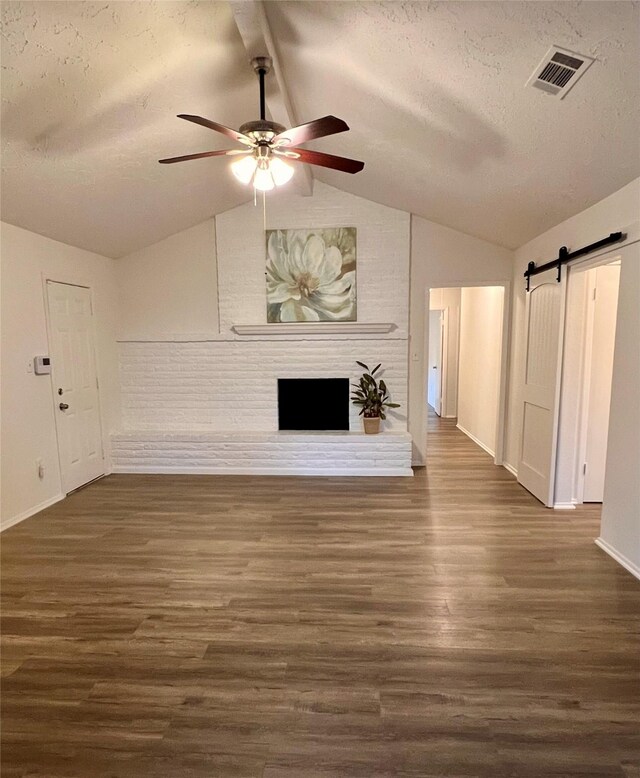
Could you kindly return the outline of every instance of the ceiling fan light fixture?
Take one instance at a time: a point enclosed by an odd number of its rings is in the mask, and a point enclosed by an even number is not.
[[[276,158],[269,155],[269,150],[265,149],[249,156],[245,156],[232,162],[230,166],[234,177],[241,183],[246,185],[251,184],[260,191],[270,191],[276,186],[280,186],[287,183],[292,177],[294,172],[291,166]]]
[[[286,184],[293,177],[294,171],[292,167],[277,157],[272,157],[270,160],[270,171],[275,184],[279,186]]]
[[[255,173],[253,181],[254,188],[260,191],[269,191],[273,189],[275,185],[275,183],[270,171],[268,162],[264,165],[259,165]]]
[[[236,179],[243,184],[249,184],[253,178],[257,167],[257,161],[253,155],[249,155],[238,159],[231,163],[231,170]]]

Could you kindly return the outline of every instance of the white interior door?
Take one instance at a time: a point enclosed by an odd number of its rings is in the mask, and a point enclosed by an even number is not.
[[[564,283],[557,283],[554,270],[548,280],[544,280],[527,293],[525,321],[526,327],[525,375],[522,403],[522,444],[518,472],[518,481],[545,505],[552,506],[554,490],[560,369],[559,360],[562,337],[561,321],[563,313]]]
[[[50,332],[50,342],[54,404],[63,490],[67,493],[104,474],[104,461],[93,334],[91,295],[89,288],[47,281],[47,292]]]
[[[619,264],[611,264],[593,269],[589,272],[594,281],[589,290],[592,303],[592,328],[588,377],[588,395],[585,437],[586,441],[584,471],[583,502],[599,502],[603,501],[612,376],[620,269]]]
[[[429,322],[429,363],[428,386],[428,402],[439,417],[441,414],[442,384],[442,316],[443,312],[440,310],[431,310]]]

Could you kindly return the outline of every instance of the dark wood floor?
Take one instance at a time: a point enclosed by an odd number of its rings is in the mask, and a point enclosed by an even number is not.
[[[3,661],[3,777],[198,778],[457,777],[638,776],[640,772],[640,584],[592,543],[598,532],[598,508],[556,513],[545,509],[449,422],[434,422],[428,469],[412,479],[111,476],[6,532],[2,537]]]

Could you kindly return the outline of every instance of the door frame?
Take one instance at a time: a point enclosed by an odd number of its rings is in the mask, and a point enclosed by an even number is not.
[[[426,288],[426,311],[424,332],[423,353],[428,354],[429,342],[429,325],[430,295],[431,289],[440,289],[490,287],[502,287],[503,293],[502,331],[501,344],[501,364],[498,399],[496,441],[494,464],[505,467],[504,456],[506,440],[507,387],[510,363],[511,315],[513,302],[512,297],[512,281],[499,280],[434,282]],[[422,380],[423,392],[422,403],[425,408],[428,404],[427,392],[428,368],[428,357],[424,362]],[[425,412],[422,434],[426,439],[428,435],[427,416]],[[428,439],[426,449],[428,453]]]
[[[580,313],[580,321],[575,324],[579,333],[574,333],[572,345],[580,348],[577,363],[572,363],[572,351],[570,347],[564,349],[560,366],[560,387],[561,397],[558,424],[554,443],[556,450],[562,447],[569,452],[568,456],[556,460],[556,466],[553,508],[558,509],[573,509],[583,501],[584,476],[581,470],[581,464],[584,460],[586,449],[585,423],[589,398],[587,379],[591,357],[588,351],[588,339],[592,336],[593,322],[593,308],[585,306]],[[574,286],[577,275],[622,260],[622,254],[629,244],[628,243],[592,257],[572,262],[566,266],[567,290],[565,301],[565,313],[562,325],[566,339],[569,322],[569,307],[574,291]],[[577,386],[577,409],[574,419],[562,400],[569,383],[569,390]],[[575,342],[575,337],[579,337],[579,343]]]
[[[49,282],[88,289],[91,308],[91,329],[93,358],[96,371],[98,414],[100,429],[101,447],[104,466],[104,475],[111,473],[110,460],[105,442],[105,426],[103,416],[103,409],[101,393],[101,383],[99,378],[100,368],[96,346],[97,339],[94,301],[95,297],[93,286],[89,280],[84,278],[77,278],[73,280],[53,276],[43,272],[41,277],[44,306],[48,354],[52,353],[53,334],[49,306],[48,290],[47,286]],[[53,381],[53,373],[49,373],[49,380],[52,402],[58,464],[58,472],[61,491],[64,496],[70,493],[65,491],[61,458],[60,443],[56,418],[56,396]]]

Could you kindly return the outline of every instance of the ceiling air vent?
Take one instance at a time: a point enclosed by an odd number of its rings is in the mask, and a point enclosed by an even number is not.
[[[593,58],[554,46],[552,46],[547,53],[526,84],[562,99],[576,83],[593,62]]]

